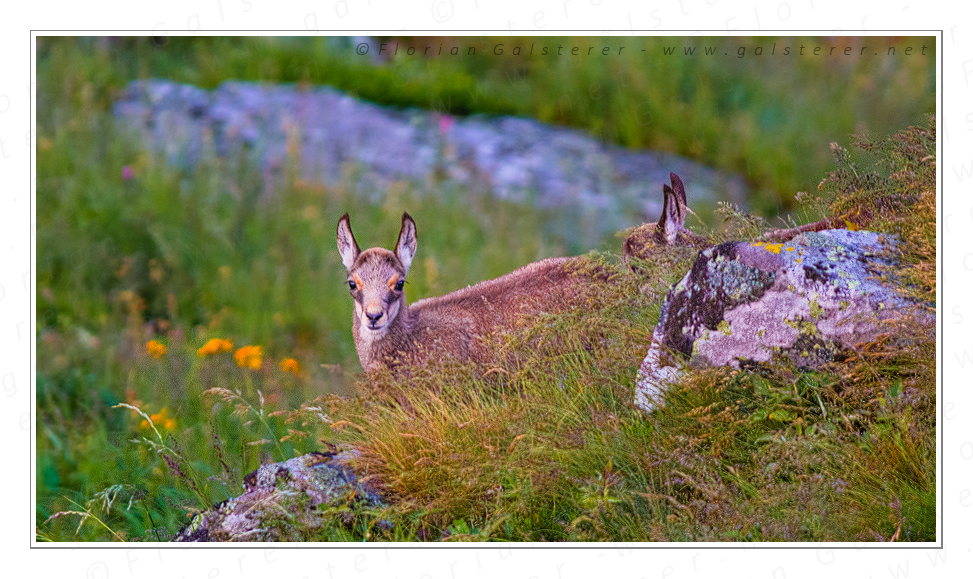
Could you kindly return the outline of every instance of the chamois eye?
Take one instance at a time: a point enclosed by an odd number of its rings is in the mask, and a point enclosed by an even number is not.
[[[398,281],[397,281],[394,287],[395,291],[402,291],[404,286],[404,280],[400,280]]]
[[[349,280],[348,283],[350,290],[354,291],[357,290],[357,285],[355,281],[351,280]]]

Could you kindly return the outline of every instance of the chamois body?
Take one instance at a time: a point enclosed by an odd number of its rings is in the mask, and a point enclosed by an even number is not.
[[[408,306],[402,287],[417,246],[415,223],[408,214],[404,214],[398,242],[394,251],[378,248],[359,250],[346,215],[338,222],[338,246],[349,275],[349,286],[355,302],[353,334],[359,359],[366,372],[422,362],[430,356],[448,356],[488,363],[490,354],[486,338],[503,329],[514,327],[523,316],[560,311],[569,307],[579,278],[570,262],[579,258],[551,258],[530,264],[498,278],[479,283],[443,296],[427,298]]]

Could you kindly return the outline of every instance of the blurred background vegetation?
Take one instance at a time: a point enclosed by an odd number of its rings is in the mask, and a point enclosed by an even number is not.
[[[585,130],[612,144],[674,152],[723,170],[742,173],[755,193],[748,206],[767,216],[790,210],[794,192],[814,190],[833,162],[829,142],[847,143],[852,132],[891,134],[935,111],[935,54],[904,56],[904,47],[935,43],[923,38],[598,38],[598,45],[631,48],[612,58],[583,60],[538,55],[439,58],[358,56],[350,38],[64,38],[44,37],[37,45],[37,518],[42,538],[72,541],[78,520],[67,515],[43,524],[56,511],[79,510],[91,500],[128,500],[128,507],[111,515],[135,537],[139,530],[180,527],[176,506],[205,506],[239,491],[239,478],[265,459],[282,460],[317,447],[313,435],[267,446],[260,440],[278,440],[294,428],[272,411],[293,408],[324,393],[349,394],[358,365],[350,330],[351,306],[333,239],[338,216],[349,211],[361,246],[392,245],[402,210],[408,210],[420,224],[420,252],[407,291],[410,301],[450,291],[568,249],[543,227],[549,212],[493,199],[426,195],[403,185],[375,205],[355,197],[351,188],[323,188],[292,177],[270,203],[260,197],[257,171],[231,171],[216,157],[190,170],[175,169],[124,137],[111,118],[112,99],[134,78],[166,78],[211,89],[226,80],[327,84],[380,104],[440,110],[452,114],[519,115]],[[233,362],[230,353],[201,356],[196,351],[214,337],[264,347],[259,374]],[[881,46],[880,56],[767,56],[772,44],[795,46]],[[219,385],[251,395],[252,406],[235,414],[213,410],[200,394]],[[144,417],[118,403],[139,407],[183,442],[170,450],[184,460],[182,473],[160,462],[157,444],[174,444],[150,430]],[[428,42],[480,46],[529,44],[531,39],[443,38]],[[715,46],[730,57],[682,56],[683,46]],[[105,538],[104,527],[88,521],[77,538]],[[589,44],[588,40],[544,38],[545,45]],[[285,371],[282,361],[297,359],[301,372]],[[607,237],[598,249],[615,249],[619,240]],[[666,46],[675,46],[677,56],[662,56]],[[749,48],[745,58],[734,57],[740,46]],[[757,45],[765,48],[763,57],[749,53]],[[155,339],[165,350],[146,348]],[[900,54],[884,55],[890,45]]]
[[[374,45],[366,56],[355,54],[356,37],[264,37],[42,39],[38,61],[57,59],[66,52],[87,54],[76,73],[92,85],[94,101],[103,108],[128,81],[137,78],[164,78],[212,89],[227,79],[269,82],[301,82],[330,85],[375,103],[437,110],[457,115],[477,113],[531,117],[546,122],[583,129],[607,142],[634,148],[648,148],[683,155],[720,169],[744,174],[756,192],[751,206],[769,216],[791,206],[795,191],[814,189],[831,161],[827,143],[845,140],[851,133],[891,134],[935,111],[935,58],[933,38],[835,37],[828,38],[772,37],[724,38],[703,37],[495,38],[378,38],[371,42],[390,45],[381,56]],[[610,56],[543,56],[538,48],[528,55],[528,45],[542,41],[545,46],[610,46]],[[459,57],[423,57],[405,54],[406,45],[461,46]],[[492,55],[491,49],[502,42],[504,55]],[[703,47],[713,47],[717,56],[703,56]],[[477,56],[464,56],[470,46],[478,50]],[[821,56],[812,56],[813,47],[822,47]],[[686,48],[696,48],[694,56],[684,56]],[[675,49],[675,55],[663,56],[665,49]],[[524,48],[520,55],[511,54],[516,46]],[[397,42],[404,48],[391,56]]]

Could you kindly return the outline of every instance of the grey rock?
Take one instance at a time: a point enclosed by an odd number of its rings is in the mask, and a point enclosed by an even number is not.
[[[286,164],[295,160],[302,179],[327,185],[354,183],[357,193],[378,202],[395,181],[411,182],[422,190],[452,190],[470,194],[486,194],[591,218],[600,235],[656,219],[662,208],[662,195],[657,186],[675,171],[692,185],[695,204],[727,200],[743,205],[749,192],[743,178],[710,169],[680,156],[650,151],[635,151],[607,145],[581,131],[550,125],[525,118],[481,116],[460,117],[417,109],[402,110],[369,103],[329,87],[308,88],[286,85],[226,82],[212,91],[164,80],[133,81],[115,103],[114,114],[148,149],[164,153],[169,164],[189,170],[208,154],[255,163],[264,174],[264,194],[271,194]]]
[[[381,497],[366,484],[359,480],[348,464],[354,455],[315,452],[278,463],[264,465],[244,478],[244,493],[219,504],[210,510],[194,516],[192,521],[172,539],[178,542],[272,541],[304,541],[325,523],[324,518],[330,509],[365,508],[383,505]]]
[[[689,368],[724,366],[739,368],[770,361],[779,355],[804,368],[819,368],[850,347],[873,339],[883,331],[881,321],[900,315],[914,305],[877,277],[881,267],[891,265],[887,251],[896,239],[867,231],[828,230],[802,234],[785,243],[731,242],[703,250],[688,273],[668,293],[646,357],[641,366],[637,378],[637,405],[649,411],[661,403],[661,394]]]

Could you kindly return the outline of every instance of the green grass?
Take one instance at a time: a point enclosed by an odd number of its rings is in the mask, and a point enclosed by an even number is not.
[[[379,206],[354,197],[353,188],[326,190],[290,177],[273,199],[261,198],[251,170],[235,171],[213,158],[192,173],[176,172],[117,133],[106,103],[98,97],[110,85],[89,55],[74,54],[68,62],[48,62],[39,69],[42,102],[38,150],[37,307],[38,339],[38,522],[59,511],[75,510],[105,488],[118,485],[141,502],[114,514],[130,538],[154,538],[143,530],[155,526],[176,530],[185,520],[178,507],[211,504],[239,491],[241,478],[265,459],[278,459],[315,448],[318,443],[306,436],[267,449],[246,443],[288,435],[288,425],[279,417],[268,418],[268,425],[246,426],[247,419],[217,413],[203,391],[220,386],[239,390],[257,408],[257,389],[266,396],[268,412],[295,408],[323,393],[352,393],[358,364],[350,331],[351,307],[335,245],[335,225],[342,212],[350,212],[363,245],[391,245],[404,209],[418,220],[422,252],[414,265],[407,292],[412,301],[499,275],[541,257],[568,253],[571,240],[549,230],[550,215],[488,198],[470,204],[451,191],[413,191],[404,184],[394,186]],[[202,359],[194,351],[214,337],[265,347],[267,375],[235,367],[228,354]],[[175,427],[152,444],[171,444],[169,451],[128,441],[147,434],[136,412],[115,406],[120,403],[135,404],[152,416],[166,409]],[[304,371],[297,379],[276,367],[284,357],[296,357]],[[155,337],[169,348],[158,362],[146,353],[146,342]],[[85,524],[78,538],[95,540],[105,528]],[[61,518],[63,538],[71,537],[76,522]],[[162,455],[184,465],[182,474],[168,470]],[[134,179],[121,178],[125,165],[134,168]],[[454,230],[434,226],[448,222]]]
[[[528,116],[547,122],[585,129],[609,143],[674,152],[714,167],[743,174],[753,189],[752,208],[768,217],[792,208],[794,192],[813,190],[831,162],[826,145],[862,131],[884,136],[916,122],[935,109],[935,42],[925,37],[842,39],[779,37],[656,37],[442,38],[438,39],[380,38],[384,42],[402,44],[400,54],[378,64],[355,54],[351,40],[339,37],[315,38],[193,37],[89,39],[42,37],[37,48],[39,65],[74,69],[74,74],[48,79],[53,84],[39,94],[39,106],[44,110],[53,94],[83,95],[106,108],[113,94],[134,78],[163,77],[212,89],[227,79],[327,84],[380,104],[438,110],[459,116],[475,113]],[[531,43],[555,46],[609,46],[613,56],[542,56],[539,46],[531,56],[525,47]],[[405,46],[440,45],[462,45],[462,56],[427,58],[405,55]],[[810,46],[841,53],[847,43],[858,53],[864,44],[872,48],[866,55],[812,56]],[[715,55],[684,56],[684,47],[715,48]],[[484,48],[504,43],[504,56],[485,54]],[[468,46],[479,47],[477,56],[468,56]],[[785,45],[793,48],[791,56],[782,56]],[[676,55],[662,55],[665,48],[675,48]],[[511,54],[517,45],[525,48],[519,56]],[[808,47],[804,56],[796,56],[800,46]],[[741,47],[747,51],[743,58],[737,58]],[[917,54],[927,44],[926,56]]]
[[[289,176],[272,199],[261,196],[251,173],[211,158],[193,172],[179,173],[117,134],[108,111],[110,95],[134,76],[172,76],[210,86],[229,76],[289,80],[282,55],[307,49],[297,41],[261,41],[250,60],[234,54],[234,40],[178,44],[159,50],[148,41],[130,41],[129,53],[109,53],[86,41],[46,41],[39,52],[37,182],[37,540],[68,541],[164,540],[185,525],[188,514],[241,492],[243,477],[263,462],[283,460],[334,443],[361,451],[360,464],[395,501],[391,507],[353,514],[334,512],[334,525],[308,534],[316,540],[742,540],[935,540],[935,342],[921,327],[908,329],[913,342],[905,347],[889,338],[863,349],[859,359],[812,374],[776,366],[759,375],[710,370],[669,392],[666,408],[648,415],[634,406],[634,378],[665,292],[691,262],[692,251],[666,252],[643,264],[655,277],[637,278],[618,262],[618,239],[607,239],[592,259],[614,273],[612,284],[591,289],[584,310],[541,319],[497,343],[528,356],[507,374],[446,362],[405,383],[362,380],[351,337],[351,307],[334,241],[337,218],[348,210],[361,245],[392,245],[403,209],[417,218],[420,246],[407,289],[410,301],[447,292],[546,256],[579,251],[544,212],[489,199],[463,200],[452,191],[415,191],[399,183],[375,206],[353,196],[354,187],[324,189]],[[935,303],[934,135],[922,127],[838,157],[808,213],[846,215],[854,224],[902,234],[907,292]],[[265,348],[259,369],[239,367],[230,352],[201,357],[196,351],[213,337]],[[382,76],[381,66],[342,63],[325,41],[314,41],[322,64]],[[501,74],[467,64],[449,73],[463,79]],[[443,82],[425,78],[410,100],[426,98]],[[207,68],[203,57],[216,46],[225,61]],[[287,357],[299,361],[300,374],[285,372],[279,364]],[[149,339],[167,346],[159,359],[147,352]],[[876,209],[864,216],[851,210],[865,204]],[[133,167],[134,179],[122,179],[124,166]],[[757,227],[744,219],[740,231]]]
[[[413,528],[415,537],[454,540],[559,541],[935,541],[935,372],[935,344],[924,326],[918,347],[906,337],[905,346],[886,341],[863,348],[861,363],[853,359],[816,372],[803,372],[782,363],[757,373],[717,369],[699,372],[667,394],[665,407],[649,415],[633,405],[633,375],[657,315],[655,291],[664,290],[673,279],[663,276],[652,280],[648,297],[633,290],[643,281],[620,271],[614,285],[597,290],[597,302],[585,311],[545,319],[509,340],[520,350],[532,353],[519,369],[498,379],[450,362],[404,382],[373,380],[370,386],[380,404],[349,407],[332,415],[353,424],[327,436],[333,443],[350,445],[363,453],[358,465],[400,502],[373,516],[369,539],[394,539],[373,527],[378,520],[395,520],[397,534]],[[542,335],[545,347],[524,348]]]

